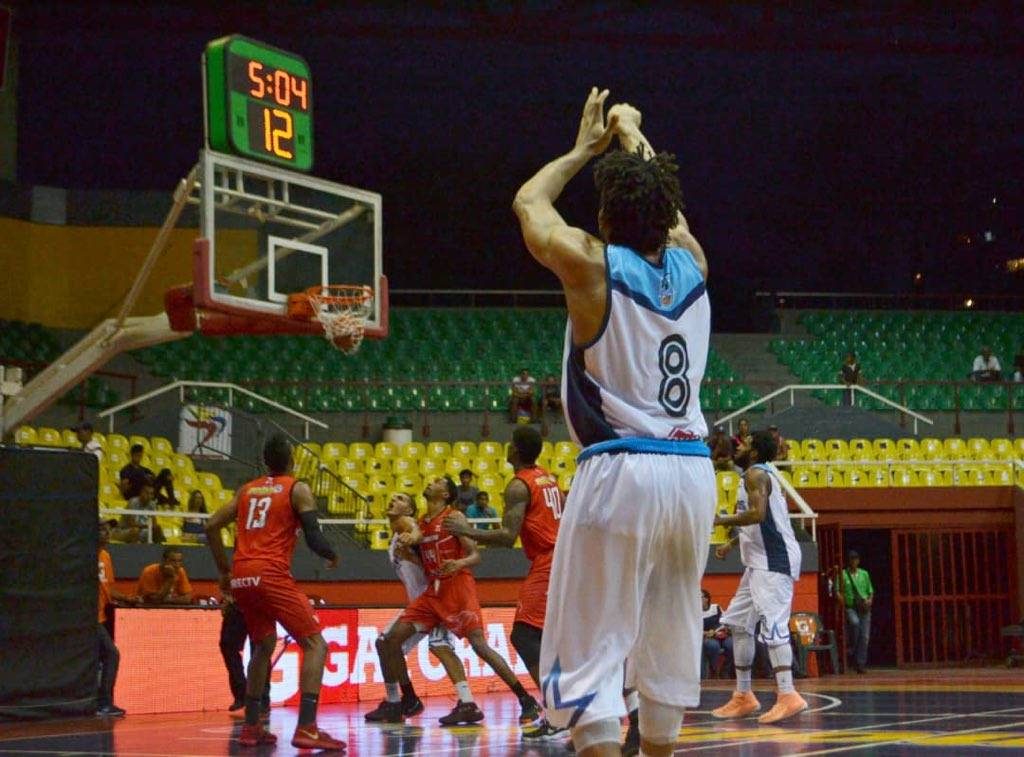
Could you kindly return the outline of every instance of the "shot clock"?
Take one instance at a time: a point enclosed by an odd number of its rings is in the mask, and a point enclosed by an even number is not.
[[[299,56],[239,35],[233,35],[208,43],[204,56],[204,73],[206,89],[207,137],[212,149],[304,171],[311,170],[313,160],[312,83],[308,64]]]

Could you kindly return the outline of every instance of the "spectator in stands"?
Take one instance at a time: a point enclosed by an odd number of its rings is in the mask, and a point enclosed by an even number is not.
[[[560,386],[558,378],[550,374],[542,383],[542,409],[545,411],[550,411],[557,416],[561,414],[562,410],[562,404],[560,394]]]
[[[76,434],[78,441],[81,443],[83,451],[93,454],[102,466],[103,460],[103,450],[99,442],[93,439],[93,428],[91,423],[87,422],[81,422],[72,429]]]
[[[732,664],[733,650],[733,643],[728,628],[721,626],[720,621],[722,612],[720,606],[711,602],[711,595],[706,589],[702,589],[703,613],[703,627],[704,633],[702,659],[702,669],[707,675],[715,667],[720,656],[724,655],[726,667]]]
[[[101,672],[97,697],[97,716],[120,717],[126,715],[125,710],[114,705],[112,698],[119,665],[120,655],[106,626],[108,619],[108,607],[113,601],[131,605],[138,604],[138,598],[125,595],[114,586],[115,577],[111,558],[106,548],[110,539],[110,529],[118,523],[115,519],[99,521],[98,574],[99,595],[98,600],[98,647]]]
[[[536,416],[536,400],[535,395],[536,379],[531,376],[527,368],[522,368],[518,376],[513,379],[511,387],[510,410],[510,422],[516,423],[521,413],[532,422]]]
[[[470,469],[464,469],[460,471],[459,477],[460,483],[456,486],[457,494],[455,505],[461,512],[465,513],[470,506],[474,503],[479,492],[478,488],[472,485],[474,475]]]
[[[848,352],[840,369],[840,379],[846,386],[851,387],[863,383],[863,378],[860,365],[854,352]],[[843,404],[849,406],[854,405],[854,390],[850,389],[843,392]]]
[[[132,515],[126,514],[121,517],[119,527],[112,536],[119,541],[132,543],[149,541],[149,517],[142,515]],[[153,479],[149,478],[143,481],[138,494],[127,502],[126,509],[133,510],[156,510],[156,504]],[[162,543],[165,539],[158,523],[153,519],[152,528],[152,543]]]
[[[182,530],[183,540],[189,543],[206,544],[205,528],[206,520],[199,518],[187,518],[183,520]],[[187,511],[193,513],[208,513],[205,497],[201,490],[196,489],[191,492],[187,504]]]
[[[1012,380],[1016,382],[1024,382],[1024,351],[1015,356],[1013,365],[1014,369],[1012,377]]]
[[[745,442],[750,442],[751,434],[749,421],[745,418],[741,418],[738,422],[737,431],[736,435],[733,436],[731,440],[734,452]]]
[[[489,505],[489,493],[485,491],[479,491],[476,496],[474,503],[467,508],[465,512],[467,518],[473,519],[478,518],[497,518],[497,511]],[[476,525],[475,527],[484,530],[496,528],[498,524],[489,523]]]
[[[854,550],[849,550],[847,557],[847,565],[840,577],[840,599],[845,609],[847,632],[847,653],[854,658],[855,669],[859,673],[865,673],[870,634],[871,618],[874,590],[869,573],[860,567],[860,555]]]
[[[997,382],[1002,380],[1001,369],[1001,365],[997,357],[993,355],[989,346],[983,346],[978,356],[974,359],[971,376],[973,380],[981,382]]]
[[[192,604],[192,588],[183,565],[183,555],[179,547],[166,547],[163,552],[162,561],[146,566],[138,578],[137,593],[143,602],[150,604]]]
[[[708,445],[711,451],[713,465],[716,470],[727,471],[731,471],[735,470],[732,441],[730,439],[724,427],[719,425],[714,427],[712,434],[708,441]]]
[[[149,469],[142,465],[142,459],[144,452],[143,445],[135,444],[130,449],[130,463],[121,469],[119,476],[121,494],[127,501],[138,496],[146,479],[152,480],[155,474]]]
[[[157,506],[161,508],[171,509],[176,507],[179,504],[174,492],[174,480],[172,470],[163,467],[157,476],[154,482],[154,490]]]
[[[777,447],[777,452],[774,461],[785,461],[788,457],[789,448],[788,447],[788,441],[783,438],[777,425],[770,425],[768,429],[776,443]]]

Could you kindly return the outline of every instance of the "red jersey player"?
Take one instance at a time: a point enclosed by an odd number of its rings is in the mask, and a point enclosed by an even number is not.
[[[522,707],[521,722],[532,722],[540,716],[538,703],[524,688],[503,658],[486,643],[475,580],[468,569],[481,561],[475,542],[467,538],[455,536],[446,525],[451,517],[465,524],[465,516],[451,506],[457,497],[456,486],[449,477],[437,477],[429,482],[424,492],[427,503],[427,512],[417,531],[402,533],[397,540],[404,546],[418,545],[423,569],[429,584],[426,591],[412,602],[385,635],[380,649],[386,686],[387,699],[366,717],[370,721],[403,722],[402,708],[395,683],[405,677],[406,665],[401,644],[413,634],[428,632],[438,625],[443,625],[461,638],[467,638],[476,654],[489,665],[517,696]],[[475,702],[465,700],[466,692],[460,691],[460,700],[450,714],[440,720],[443,725],[477,722],[484,717]]]
[[[276,622],[280,623],[302,647],[304,652],[300,676],[300,714],[291,745],[299,749],[344,750],[345,744],[317,728],[316,714],[327,648],[318,619],[289,571],[298,529],[302,528],[308,548],[328,561],[328,568],[335,567],[339,558],[319,528],[314,497],[308,485],[292,477],[292,445],[284,434],[275,434],[266,441],[262,456],[270,474],[243,485],[232,502],[213,514],[207,524],[208,542],[220,572],[222,588],[230,589],[243,616],[254,648],[249,666],[245,704],[245,720],[239,740],[244,746],[276,743],[276,738],[259,723],[260,699],[269,674],[270,661],[276,644]],[[229,567],[220,532],[232,522],[237,523],[233,564]]]
[[[539,671],[540,649],[546,609],[551,565],[564,499],[554,476],[535,463],[542,448],[542,438],[534,427],[525,426],[515,429],[507,457],[515,471],[515,477],[509,482],[504,494],[505,505],[501,528],[496,530],[472,529],[464,519],[448,518],[444,524],[451,532],[483,544],[495,546],[512,547],[517,539],[521,538],[524,553],[531,562],[531,567],[521,586],[511,640],[514,647],[526,665],[535,683],[540,688]],[[551,737],[562,731],[544,723],[532,735],[536,737]]]

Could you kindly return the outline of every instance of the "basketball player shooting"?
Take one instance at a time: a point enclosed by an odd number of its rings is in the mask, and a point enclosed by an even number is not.
[[[293,446],[283,434],[273,434],[264,445],[263,458],[269,474],[241,486],[233,502],[219,509],[208,521],[206,530],[210,548],[221,575],[221,587],[231,591],[243,615],[254,650],[249,664],[245,703],[245,720],[239,740],[243,746],[272,745],[277,739],[259,723],[260,701],[270,670],[270,662],[276,643],[276,625],[279,621],[304,650],[300,676],[300,711],[292,745],[298,749],[341,750],[347,745],[317,728],[316,716],[327,646],[307,597],[301,591],[289,572],[298,529],[302,528],[308,548],[328,561],[328,569],[336,567],[339,558],[322,533],[316,515],[315,501],[308,485],[292,477]],[[228,563],[220,532],[232,522],[236,523],[236,541],[232,565]]]
[[[573,149],[549,163],[519,189],[514,204],[528,251],[561,279],[568,310],[562,400],[570,433],[583,448],[555,547],[541,650],[540,670],[548,718],[555,727],[570,727],[575,748],[583,755],[619,755],[624,660],[629,657],[629,682],[639,693],[639,725],[642,755],[670,755],[678,735],[685,707],[698,705],[702,619],[700,584],[706,562],[716,498],[715,477],[704,438],[707,432],[697,394],[705,370],[710,330],[710,307],[705,287],[706,259],[684,218],[674,156],[655,153],[641,131],[641,112],[627,104],[612,106],[605,121],[604,104],[609,92],[591,89]],[[565,223],[553,205],[566,185],[591,159],[604,152],[616,136],[622,148],[603,158],[593,169],[600,201],[597,216],[600,238]]]

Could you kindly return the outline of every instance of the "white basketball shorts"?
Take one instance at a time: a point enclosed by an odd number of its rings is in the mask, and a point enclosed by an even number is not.
[[[699,704],[701,639],[703,626],[700,584],[705,569],[716,501],[715,474],[708,458],[652,454],[598,454],[580,464],[564,508],[553,561],[540,662],[544,698],[549,722],[564,728],[626,715],[622,697],[624,661],[629,658],[629,681],[643,696],[671,706],[688,707]]]
[[[761,621],[760,639],[768,646],[780,646],[790,643],[789,625],[793,596],[794,580],[790,575],[747,567],[743,575],[737,591],[720,620],[720,624],[746,629],[748,634],[753,635],[758,622]]]
[[[418,631],[409,637],[402,645],[402,654],[406,655],[418,646],[418,645],[424,638],[428,638],[428,644],[431,648],[442,647],[453,648],[451,633],[444,625],[437,625],[428,633]],[[403,613],[399,612],[381,633],[382,636],[388,633],[400,619]]]

